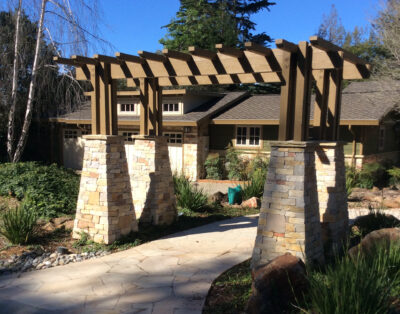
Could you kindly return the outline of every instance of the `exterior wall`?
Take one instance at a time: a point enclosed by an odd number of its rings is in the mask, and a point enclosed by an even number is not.
[[[74,223],[73,238],[80,238],[80,233],[85,231],[96,242],[109,244],[117,239],[122,235],[127,234],[132,231],[137,231],[137,223],[132,198],[131,189],[124,146],[123,138],[119,136],[90,135],[85,137],[85,149],[76,214]]]
[[[209,138],[208,136],[199,136],[197,132],[193,130],[193,133],[184,133],[183,154],[183,163],[184,175],[188,177],[190,180],[195,181],[200,178],[204,175],[204,169],[203,165],[208,154]]]

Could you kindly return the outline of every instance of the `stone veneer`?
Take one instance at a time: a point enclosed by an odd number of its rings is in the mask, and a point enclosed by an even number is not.
[[[195,133],[185,133],[184,137],[183,150],[183,169],[184,175],[190,179],[191,181],[195,181],[204,176],[204,163],[206,158],[208,154],[209,140],[209,136],[199,136]]]
[[[88,233],[90,237],[96,242],[109,244],[117,239],[122,235],[127,234],[132,231],[137,231],[137,223],[133,204],[123,137],[119,136],[91,135],[84,136],[85,142],[84,156],[77,207],[76,217],[74,222],[73,237],[80,238],[82,232]]]
[[[173,222],[177,215],[172,175],[169,158],[167,142],[167,138],[162,136],[133,136],[133,144],[131,168],[129,170],[133,202],[135,207],[136,215],[141,222],[150,223],[157,225],[164,224],[169,224]]]
[[[271,154],[269,167],[260,214],[256,239],[252,259],[252,267],[256,268],[266,264],[273,259],[288,252],[305,260],[323,262],[324,256],[318,206],[317,184],[315,166],[315,144],[311,142],[271,142]]]
[[[345,169],[345,162],[343,146],[344,142],[320,142],[315,147],[315,161],[317,184],[319,208],[320,219],[322,228],[322,234],[324,246],[328,253],[332,253],[333,250],[341,246],[346,239],[348,227],[348,214]]]

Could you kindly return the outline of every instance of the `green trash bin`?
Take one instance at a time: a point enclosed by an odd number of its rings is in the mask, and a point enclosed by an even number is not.
[[[242,189],[240,185],[239,185],[234,188],[228,188],[228,196],[229,204],[231,205],[236,204],[240,204],[242,200]]]

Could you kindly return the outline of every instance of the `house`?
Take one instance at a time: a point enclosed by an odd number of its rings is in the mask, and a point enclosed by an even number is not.
[[[204,176],[204,162],[209,153],[224,154],[229,146],[238,150],[243,157],[250,158],[257,155],[269,155],[269,142],[277,139],[278,135],[280,100],[280,95],[252,95],[246,92],[215,93],[190,90],[163,90],[163,135],[168,137],[169,155],[173,172],[181,172],[195,180]],[[375,81],[352,82],[342,93],[342,108],[340,126],[340,140],[345,142],[344,149],[347,162],[359,167],[364,163],[384,159],[399,160],[400,116],[393,110],[400,95],[400,84],[392,82],[383,84]],[[70,168],[78,169],[82,168],[83,144],[82,135],[91,133],[91,117],[90,102],[87,102],[80,110],[50,119],[56,126],[53,141],[58,142],[60,149],[57,160],[63,165]],[[118,91],[118,118],[119,134],[125,137],[128,162],[133,138],[139,131],[139,116],[140,110],[138,93],[134,91]],[[313,110],[310,112],[310,139],[313,139]]]

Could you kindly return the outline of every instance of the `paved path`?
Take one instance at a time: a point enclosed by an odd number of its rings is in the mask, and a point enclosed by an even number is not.
[[[224,271],[250,257],[254,243],[258,218],[253,216],[230,219],[178,233],[134,248],[97,259],[26,273],[0,277],[0,313],[145,313],[180,314],[201,313],[204,301],[213,280]]]

